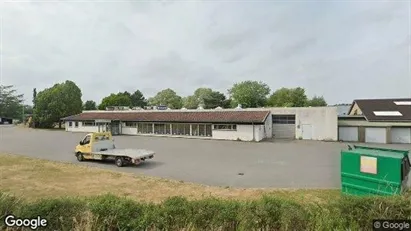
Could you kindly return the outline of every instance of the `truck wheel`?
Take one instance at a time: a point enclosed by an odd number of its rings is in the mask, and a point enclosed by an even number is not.
[[[78,152],[76,156],[77,156],[77,160],[81,162],[82,161],[84,160],[83,154],[79,152]]]
[[[123,167],[124,165],[124,161],[122,157],[117,157],[115,160],[115,165],[116,163],[117,167]]]

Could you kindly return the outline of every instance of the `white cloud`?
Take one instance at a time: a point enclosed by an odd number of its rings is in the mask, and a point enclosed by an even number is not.
[[[15,84],[26,96],[27,102],[31,101],[31,91],[35,86],[38,90],[68,79],[75,81],[83,91],[84,100],[92,99],[97,101],[112,92],[142,90],[148,97],[169,86],[182,95],[191,94],[197,87],[208,86],[224,92],[235,82],[250,79],[265,81],[273,89],[300,86],[306,88],[309,95],[323,95],[331,103],[350,102],[355,98],[378,97],[411,97],[411,77],[409,71],[409,5],[408,1],[366,2],[218,2],[200,2],[176,1],[172,3],[148,2],[131,2],[97,2],[51,3],[5,2],[1,11],[3,18],[3,84]]]

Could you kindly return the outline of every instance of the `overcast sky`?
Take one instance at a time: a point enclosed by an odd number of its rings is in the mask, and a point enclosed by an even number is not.
[[[309,95],[323,95],[329,103],[351,103],[354,98],[411,97],[410,50],[410,1],[250,1],[203,2],[197,1],[154,1],[150,2],[122,1],[101,2],[79,1],[69,3],[16,1],[2,3],[2,85],[14,84],[31,104],[32,88],[40,90],[68,79],[76,82],[83,92],[83,100],[94,100],[99,103],[102,97],[114,92],[141,90],[148,98],[164,88],[171,88],[184,97],[199,87],[209,87],[226,93],[233,83],[245,80],[256,80],[266,82],[272,90],[284,87],[304,87]]]

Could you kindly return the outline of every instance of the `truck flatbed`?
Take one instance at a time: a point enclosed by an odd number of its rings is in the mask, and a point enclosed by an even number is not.
[[[132,158],[132,159],[147,158],[154,155],[156,153],[154,152],[149,150],[141,149],[109,149],[109,150],[94,152],[91,153],[94,154],[100,155],[119,156],[126,156]]]

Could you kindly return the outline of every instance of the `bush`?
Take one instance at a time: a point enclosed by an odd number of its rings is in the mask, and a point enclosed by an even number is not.
[[[72,198],[62,198],[58,199],[43,199],[36,202],[31,203],[27,203],[21,206],[15,215],[19,217],[26,218],[35,218],[39,216],[48,220],[47,230],[73,230],[75,224],[83,219],[83,215],[86,210],[85,201],[80,199]]]
[[[308,220],[310,219],[309,214],[305,207],[309,205],[303,205],[290,201],[273,197],[264,197],[262,200],[249,202],[244,207],[245,210],[240,213],[244,215],[241,219],[242,229],[247,230],[251,230],[255,229],[262,230],[305,230]]]
[[[411,215],[411,200],[406,200],[402,197],[398,196],[390,197],[377,196],[369,197],[364,197],[344,196],[339,200],[329,205],[333,207],[334,211],[333,214],[341,217],[342,225],[345,227],[349,226],[360,227],[368,227],[364,224],[372,224],[372,219],[409,219]]]
[[[214,198],[192,201],[182,197],[172,197],[160,204],[146,203],[137,202],[132,200],[111,195],[107,195],[88,198],[73,198],[45,199],[30,203],[22,201],[15,197],[2,193],[0,197],[0,210],[2,217],[11,213],[20,217],[36,217],[40,215],[48,220],[49,224],[44,230],[118,230],[126,231],[131,230],[240,230],[349,230],[370,230],[372,219],[411,219],[411,199],[403,197],[362,197],[344,196],[331,202],[322,204],[303,204],[270,196],[259,200],[242,202],[233,200],[223,200]],[[1,229],[5,228],[3,223]]]
[[[238,201],[221,200],[214,198],[207,198],[209,199],[200,200],[191,202],[192,216],[191,221],[194,227],[199,230],[207,230],[220,228],[223,230],[236,230],[240,222],[239,216],[238,212],[241,206],[241,205]]]
[[[158,221],[156,227],[162,230],[178,230],[190,226],[190,219],[192,216],[192,210],[191,208],[192,204],[186,199],[182,197],[173,197],[164,201],[158,208],[160,211],[157,213],[161,219],[157,220]]]
[[[90,211],[94,216],[94,221],[97,226],[96,229],[101,230],[119,230],[121,227],[121,230],[127,230],[140,229],[147,225],[140,221],[144,213],[143,212],[143,206],[129,199],[124,198],[120,198],[110,194],[108,195],[100,196],[88,199],[88,207]]]
[[[12,214],[16,214],[17,210],[21,205],[19,204],[20,202],[17,198],[6,193],[2,192],[0,192],[0,230],[4,230],[5,228],[4,220],[7,215]]]

